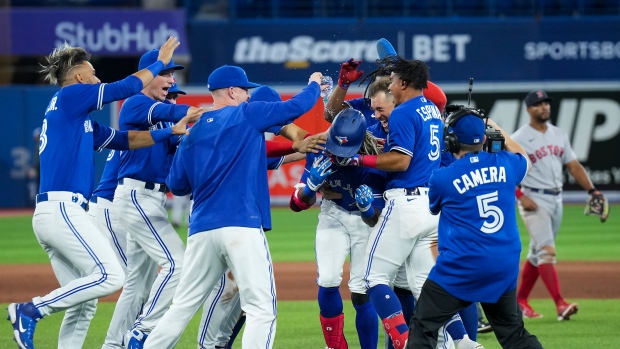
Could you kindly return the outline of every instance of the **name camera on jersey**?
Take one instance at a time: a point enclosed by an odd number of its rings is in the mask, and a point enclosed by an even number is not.
[[[504,136],[497,130],[491,126],[486,125],[485,136],[486,136],[486,140],[483,146],[483,151],[494,153],[506,149]],[[445,109],[446,115],[447,115],[446,120],[450,120],[451,116],[454,120],[454,116],[459,114],[464,116],[465,115],[472,114],[483,119],[486,117],[484,109],[466,107],[465,105],[447,105]]]

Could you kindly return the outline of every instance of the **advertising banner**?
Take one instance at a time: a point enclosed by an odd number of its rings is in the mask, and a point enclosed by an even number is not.
[[[57,8],[34,9],[18,8],[20,9],[0,9],[0,19],[7,19],[0,27],[7,27],[9,35],[0,34],[0,38],[6,42],[0,43],[0,54],[25,55],[47,55],[57,46],[65,42],[72,46],[79,46],[94,55],[123,56],[131,55],[138,56],[149,50],[158,48],[171,36],[179,37],[180,42],[187,43],[185,31],[185,14],[183,10],[150,11],[127,9],[67,9]],[[188,45],[180,45],[176,52],[181,55],[189,53]]]
[[[318,71],[336,77],[341,63],[351,58],[361,59],[365,62],[362,67],[368,72],[374,70],[377,57],[376,41],[381,38],[389,39],[400,55],[408,59],[418,59],[428,63],[432,80],[438,82],[462,81],[473,75],[478,81],[494,82],[551,80],[555,81],[620,80],[620,35],[620,20],[606,17],[590,18],[518,19],[424,19],[420,18],[398,19],[335,20],[313,21],[302,24],[291,21],[268,24],[240,22],[236,23],[195,21],[189,24],[189,32],[193,63],[190,78],[191,83],[205,83],[210,72],[222,64],[241,65],[252,79],[266,83],[301,84],[311,72]]]

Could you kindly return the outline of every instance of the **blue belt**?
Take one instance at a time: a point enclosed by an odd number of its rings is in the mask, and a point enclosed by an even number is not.
[[[164,185],[162,182],[162,184],[150,182],[144,182],[144,188],[150,190],[154,190],[156,186],[156,185],[160,184],[159,185],[158,191],[163,193],[167,193],[170,191],[169,190],[165,183]],[[123,185],[124,183],[124,179],[120,179],[118,183],[120,184],[118,185]]]
[[[524,188],[526,188],[531,191],[534,192],[550,195],[552,195],[556,196],[562,193],[562,189],[557,188],[551,189],[545,189],[533,188],[524,186]]]
[[[46,192],[47,193],[42,193],[37,195],[36,198],[36,203],[44,202],[49,201],[48,193]],[[88,211],[88,204],[87,202],[83,202],[79,205],[86,211]],[[77,203],[78,201],[78,196],[73,196],[71,199],[72,202]]]

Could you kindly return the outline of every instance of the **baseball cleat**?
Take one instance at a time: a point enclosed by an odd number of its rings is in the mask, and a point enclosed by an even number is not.
[[[572,303],[570,304],[566,304],[558,306],[557,309],[558,316],[557,320],[560,321],[570,320],[570,317],[578,312],[578,304],[576,303]]]
[[[522,312],[523,316],[523,318],[541,318],[544,316],[543,315],[536,312],[533,309],[527,302],[528,301],[519,301],[518,304]]]
[[[123,343],[126,347],[126,349],[142,349],[146,340],[148,335],[137,329],[134,329],[127,332],[124,336]]]
[[[14,340],[21,349],[34,349],[33,337],[38,319],[33,318],[24,314],[24,310],[34,310],[36,313],[36,309],[27,309],[35,306],[31,303],[12,303],[7,306],[8,316],[8,320],[12,323],[13,329]]]
[[[490,323],[487,322],[483,320],[479,320],[478,323],[478,327],[477,332],[479,333],[483,333],[492,332],[493,330],[490,324]]]

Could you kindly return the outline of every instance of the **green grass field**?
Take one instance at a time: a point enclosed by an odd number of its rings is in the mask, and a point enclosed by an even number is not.
[[[539,337],[545,348],[613,348],[618,341],[615,335],[620,321],[620,300],[594,300],[580,299],[580,313],[568,322],[557,322],[554,315],[555,310],[550,300],[532,300],[532,305],[547,317],[542,319],[527,319],[526,324],[528,330]],[[596,218],[583,216],[583,206],[565,206],[563,223],[557,243],[559,261],[620,261],[620,220],[613,215],[620,206],[611,207],[612,217],[603,225]],[[314,261],[314,230],[317,220],[317,209],[295,214],[285,209],[273,209],[273,217],[275,229],[267,234],[274,261]],[[278,325],[274,348],[279,349],[293,348],[298,349],[325,348],[318,320],[318,307],[315,301],[294,302],[281,300],[278,304]],[[0,247],[0,264],[24,264],[49,263],[48,258],[36,241],[31,226],[31,217],[0,218],[0,232],[3,241]],[[115,304],[101,303],[90,328],[85,348],[100,348]],[[63,314],[55,314],[40,322],[34,339],[38,349],[57,348],[56,339]],[[350,303],[345,302],[346,332],[350,348],[359,348],[354,327],[354,311]],[[194,348],[199,318],[197,314],[187,329],[177,348]],[[14,348],[9,322],[0,327],[0,348]],[[487,349],[500,348],[492,333],[479,336],[479,340]],[[527,233],[519,220],[523,242],[528,243]],[[185,228],[180,228],[180,235],[185,239]],[[234,348],[241,348],[239,339]]]

